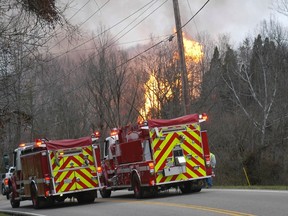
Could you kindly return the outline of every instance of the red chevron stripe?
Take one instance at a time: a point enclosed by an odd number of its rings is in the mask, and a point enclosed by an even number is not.
[[[162,148],[160,153],[155,160],[157,165],[159,163],[161,162],[159,162],[160,160],[166,152],[170,146],[178,136],[175,132],[165,145],[163,149]],[[161,163],[163,164],[160,164],[159,169],[164,169],[166,161],[165,160]],[[170,157],[174,154],[172,154],[172,149],[169,153],[169,157]]]
[[[66,192],[71,190],[71,187],[75,185],[76,182],[74,177],[72,180],[72,184],[71,182],[65,189]]]
[[[185,172],[187,173],[182,173],[189,179],[193,177],[189,174],[189,173]]]
[[[151,137],[153,141],[156,137],[156,133],[155,130],[151,136]]]
[[[187,163],[186,166],[186,167],[198,176],[199,177],[204,175],[202,174],[197,170],[194,170],[194,169],[191,165]],[[191,175],[190,179],[192,177]]]
[[[90,156],[92,155],[92,151],[90,147],[86,147],[85,150]]]
[[[50,157],[51,164],[52,168],[53,171],[57,165],[55,163],[54,156],[55,158],[54,152],[51,152]]]
[[[163,176],[163,178],[160,178],[162,179],[158,182],[161,183],[162,183],[166,181],[167,177]]]
[[[163,170],[165,168],[166,164],[166,160],[164,160],[164,162],[160,165],[159,170]],[[173,155],[172,151],[171,151],[168,156],[168,157],[172,157]]]
[[[194,141],[194,143],[201,147],[202,147],[202,145],[201,141],[197,140],[192,134],[188,132],[184,132],[184,135],[190,139],[190,140]],[[186,140],[185,140],[186,142],[188,141]]]
[[[191,159],[195,164],[200,166],[201,169],[205,170],[205,165],[200,163],[200,162],[193,157]]]
[[[81,186],[81,188],[77,187],[77,189],[85,189],[90,188],[82,182],[80,181],[76,182],[76,183]]]
[[[200,131],[196,129],[198,128],[196,127],[194,127],[193,124],[189,124],[191,125],[187,125],[189,129],[190,127],[191,130],[198,131],[199,133],[200,134]],[[197,124],[197,126],[198,126],[198,125]]]
[[[87,181],[93,186],[96,187],[97,185],[95,181],[94,181],[88,176],[84,173],[83,174],[82,170],[76,170],[77,173]],[[91,170],[89,170],[89,173],[91,173]]]
[[[80,162],[82,161],[79,161],[76,157],[72,157],[71,160],[73,160],[77,165],[81,167],[83,163]],[[75,166],[74,165],[74,167],[75,167]]]
[[[175,181],[178,176],[179,175],[174,175],[173,177],[172,175],[171,181]]]
[[[165,153],[170,146],[178,136],[178,135],[177,133],[173,133],[173,134],[169,140],[168,140],[163,149],[162,148],[160,153],[155,160],[156,160],[156,163],[158,163],[161,158]]]
[[[60,181],[58,187],[57,185],[56,190],[57,192],[61,189],[64,184],[64,180],[65,178],[69,178],[73,172],[74,171],[68,171],[63,179],[63,180]],[[63,172],[58,172],[56,176],[55,177],[55,181],[56,183],[59,177],[62,173]],[[72,182],[70,184],[74,183],[73,182],[73,179]]]
[[[189,150],[193,151],[192,152],[193,153],[202,158],[203,158],[203,156],[201,152],[200,152],[190,144],[189,143],[184,145],[189,148]],[[191,154],[191,152],[188,152],[187,151],[183,149],[184,150],[184,154],[187,155],[187,154]]]
[[[156,144],[153,149],[155,153],[157,150],[161,145],[163,141],[164,140],[160,140],[160,138]]]

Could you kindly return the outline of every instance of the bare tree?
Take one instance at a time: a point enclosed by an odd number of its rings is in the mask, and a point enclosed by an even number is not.
[[[288,16],[288,0],[278,0],[274,2],[273,3],[273,7],[280,13],[286,16]]]

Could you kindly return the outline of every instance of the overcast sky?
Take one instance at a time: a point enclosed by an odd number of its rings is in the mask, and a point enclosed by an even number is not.
[[[165,36],[173,33],[175,23],[172,0],[101,0],[74,0],[67,16],[68,18],[73,16],[72,23],[81,25],[82,21],[86,23],[80,27],[88,31],[92,31],[96,32],[101,23],[106,29],[111,28],[112,35],[117,35],[120,43],[127,43],[131,45],[137,45],[132,41],[138,41],[142,43],[152,35],[155,37],[160,36]],[[237,43],[243,40],[250,32],[252,35],[256,27],[264,19],[269,20],[271,16],[276,16],[283,25],[288,22],[288,18],[276,12],[272,7],[273,0],[211,0],[201,11],[183,30],[191,37],[195,38],[198,32],[206,32],[212,36],[217,37],[221,34],[229,34],[231,37],[231,41]],[[179,3],[182,26],[202,7],[206,0],[179,0]],[[140,11],[129,18],[129,16],[137,11]]]

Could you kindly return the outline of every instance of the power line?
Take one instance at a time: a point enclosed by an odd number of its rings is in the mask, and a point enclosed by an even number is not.
[[[161,4],[146,16],[132,27],[126,32],[122,35],[115,41],[111,41],[113,42],[111,44],[116,42],[120,40],[121,38],[127,34],[133,29],[141,23],[152,14],[165,4],[168,0],[167,0]],[[138,18],[141,16],[139,16],[131,22],[121,31],[117,34],[116,35],[116,36],[112,38],[112,40],[117,36],[123,31]],[[141,15],[145,13],[148,9],[144,11]]]
[[[148,3],[125,18],[116,23],[109,28],[100,33],[95,36],[94,36],[90,39],[80,44],[65,52],[57,56],[53,57],[50,61],[55,59],[56,58],[60,57],[86,44],[91,41],[107,32],[123,22],[137,13],[146,7],[154,1],[156,0],[153,0]]]
[[[103,34],[117,25],[134,15],[146,7],[154,1],[156,0],[153,0],[148,3],[144,5],[144,6],[137,10],[133,13],[129,15],[129,16],[118,22],[111,27],[109,29],[102,32],[94,37],[93,37],[87,41],[82,44],[84,44],[94,39],[102,34]],[[80,65],[76,67],[72,70],[67,73],[69,74],[63,74],[62,78],[63,78],[69,75],[74,71],[75,71],[80,67],[84,65],[87,61],[89,61],[89,59],[86,61],[82,62]],[[59,56],[54,57],[48,61],[51,61],[61,56],[63,56],[63,52],[62,54],[57,55]],[[53,83],[60,79],[58,78],[56,78],[52,83]],[[113,45],[112,43],[105,48],[107,48]],[[76,49],[75,47],[68,52],[70,52]],[[150,5],[149,9],[151,7]],[[138,18],[140,15],[137,17]],[[79,47],[78,45],[77,47]]]
[[[183,25],[182,26],[178,31],[181,29],[183,29],[193,18],[194,20],[194,16],[195,18],[199,12],[203,10],[201,9],[205,9],[204,8],[208,3],[210,0],[207,0],[203,5],[190,19]]]
[[[85,20],[81,23],[79,27],[81,27],[83,25],[89,20],[97,13],[106,5],[111,1],[109,0],[107,0],[103,5]],[[49,48],[48,52],[60,43],[65,40],[68,36],[65,37],[60,41],[55,44],[55,45],[50,48]],[[91,1],[89,0],[87,3],[80,8],[77,13],[88,4],[88,2],[89,2]],[[71,17],[69,18],[72,19],[76,14],[76,13]]]
[[[120,64],[116,66],[112,69],[110,71],[114,70],[120,67],[121,67],[131,61],[135,59],[152,49],[156,47],[162,43],[166,41],[170,41],[177,32],[178,31],[186,26],[198,13],[207,5],[210,0],[207,0],[201,8],[183,25],[174,33],[168,37],[162,40],[141,52],[131,58]],[[75,88],[72,89],[64,93],[64,95],[69,94],[70,94],[76,90],[77,90],[83,87],[83,84],[81,84]],[[82,66],[94,57],[94,56],[89,57],[86,61],[82,62],[78,68]],[[89,82],[93,82],[95,80],[93,79],[91,80],[87,81]],[[45,103],[41,105],[45,105],[47,103]]]
[[[106,5],[110,0],[107,0],[105,4],[104,4],[95,12],[78,27],[80,27],[86,22],[90,19]],[[67,21],[68,22],[77,14],[92,0],[88,0],[85,4],[74,13]],[[52,49],[57,45],[67,38],[68,36],[66,35],[63,39],[57,42],[54,46],[50,47],[47,51],[48,52]],[[55,35],[54,36],[50,35],[41,45],[38,46],[42,46],[51,40]],[[21,58],[22,59],[26,58],[30,53],[35,56],[32,51],[29,50],[30,52],[26,54],[26,55]],[[36,43],[42,39],[43,38],[39,38],[35,43]]]

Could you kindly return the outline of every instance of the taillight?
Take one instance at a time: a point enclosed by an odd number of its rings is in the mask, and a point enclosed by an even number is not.
[[[155,173],[154,172],[154,164],[155,163],[151,162],[149,164],[149,169],[151,174]]]
[[[102,167],[100,166],[98,167],[97,168],[97,172],[98,174],[102,174]]]
[[[205,155],[206,166],[209,167],[211,166],[210,155]]]
[[[8,185],[9,180],[7,179],[9,178],[5,178],[4,180],[4,184],[7,185]]]
[[[50,183],[50,178],[47,174],[44,178],[44,180],[45,184],[49,185]]]

